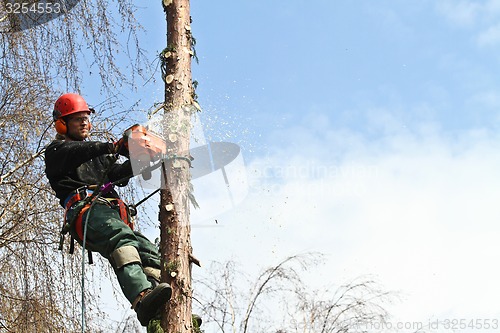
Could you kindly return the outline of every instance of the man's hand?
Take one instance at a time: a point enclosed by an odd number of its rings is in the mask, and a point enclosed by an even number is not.
[[[114,143],[114,153],[117,154],[124,156],[128,158],[129,156],[128,144],[124,138],[123,137]]]

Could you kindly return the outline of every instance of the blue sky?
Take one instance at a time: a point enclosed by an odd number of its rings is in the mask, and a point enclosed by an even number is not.
[[[193,30],[200,64],[193,63],[193,78],[199,82],[198,96],[204,111],[200,115],[206,140],[236,142],[242,149],[247,183],[240,185],[249,192],[242,202],[204,221],[200,218],[192,223],[211,224],[216,217],[223,228],[193,228],[194,254],[204,262],[232,259],[241,261],[248,272],[252,273],[289,255],[307,251],[320,251],[328,255],[328,262],[318,270],[319,281],[311,281],[311,285],[340,284],[358,275],[372,274],[388,289],[401,291],[403,298],[392,309],[395,320],[427,322],[431,319],[499,319],[500,270],[496,267],[499,252],[500,138],[498,131],[500,120],[500,2],[459,0],[419,1],[323,0],[192,1]],[[138,4],[147,31],[148,43],[143,45],[153,58],[165,45],[165,24],[161,8],[151,1]],[[139,89],[135,98],[153,102],[162,98],[160,81]],[[201,202],[215,196],[200,184],[196,194]]]
[[[417,2],[370,1],[340,2],[318,1],[313,2],[297,1],[270,4],[262,1],[235,3],[227,2],[193,4],[194,24],[201,62],[194,72],[200,76],[200,92],[219,88],[235,100],[235,108],[240,109],[243,95],[255,109],[251,113],[267,115],[272,120],[281,120],[282,115],[294,115],[317,111],[327,114],[339,125],[362,130],[366,124],[362,114],[368,108],[391,106],[404,123],[427,118],[435,120],[448,129],[460,129],[483,123],[485,118],[493,114],[477,107],[478,102],[486,103],[495,81],[495,71],[490,67],[499,62],[495,51],[495,17],[487,6],[471,6],[469,15],[452,14],[459,9],[450,2],[421,1]],[[215,8],[222,19],[215,20],[208,14]],[[429,107],[429,111],[407,110],[416,107]],[[211,84],[212,77],[216,77],[218,82]]]

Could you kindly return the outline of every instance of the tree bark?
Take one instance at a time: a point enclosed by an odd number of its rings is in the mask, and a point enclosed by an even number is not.
[[[170,284],[172,288],[172,296],[162,315],[161,326],[165,332],[192,332],[192,324],[191,320],[192,310],[191,262],[192,248],[190,238],[189,207],[190,176],[189,169],[189,147],[191,120],[191,115],[193,111],[193,98],[194,94],[191,71],[192,41],[190,22],[190,7],[189,0],[163,0],[163,7],[166,14],[167,24],[167,47],[161,54],[162,74],[165,85],[164,119],[163,124],[165,138],[167,142],[167,157],[163,166],[164,186],[161,193],[159,219],[160,223],[162,270],[162,281]]]

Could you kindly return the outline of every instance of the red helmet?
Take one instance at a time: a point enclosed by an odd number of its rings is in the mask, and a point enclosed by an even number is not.
[[[68,93],[59,97],[55,103],[53,113],[53,117],[54,121],[71,114],[79,112],[86,111],[90,113],[95,111],[89,108],[86,102],[83,97],[77,94],[73,93]]]

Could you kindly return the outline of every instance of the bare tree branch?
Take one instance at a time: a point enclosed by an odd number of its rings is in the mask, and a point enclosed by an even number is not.
[[[200,309],[207,322],[216,322],[221,332],[225,332],[230,328],[232,332],[275,332],[280,333],[291,332],[326,333],[334,332],[339,333],[362,332],[363,327],[371,323],[381,323],[389,317],[385,304],[392,301],[396,294],[392,292],[384,291],[373,279],[362,277],[353,280],[332,290],[325,287],[321,290],[313,290],[302,280],[303,272],[323,261],[320,253],[308,253],[289,257],[263,271],[256,279],[247,297],[236,286],[246,279],[242,273],[237,271],[234,263],[211,265],[211,275],[218,277],[214,279],[195,280],[195,287],[200,289]],[[230,312],[235,316],[232,322],[240,322],[239,330],[225,318]],[[236,301],[229,295],[237,295]],[[243,304],[244,300],[248,300],[247,305]]]
[[[18,164],[12,169],[5,174],[0,176],[0,185],[2,185],[7,178],[8,178],[21,168],[32,162],[34,159],[42,155],[45,151],[45,149],[42,149],[42,150],[32,155],[27,159]]]

